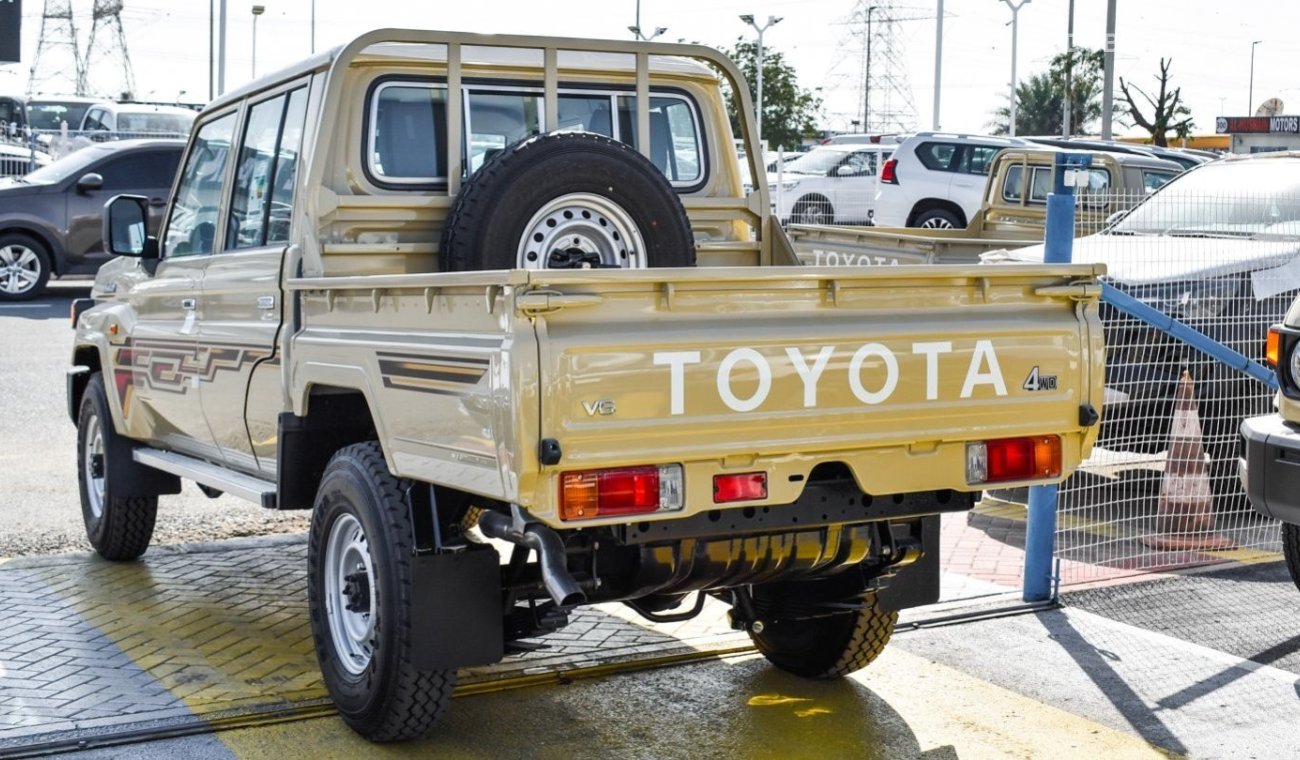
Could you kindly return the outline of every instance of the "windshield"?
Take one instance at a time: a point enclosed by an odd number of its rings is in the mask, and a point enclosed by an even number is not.
[[[73,130],[78,129],[84,115],[89,108],[90,103],[72,103],[56,101],[29,101],[27,105],[27,116],[29,126],[34,129],[45,130],[60,130],[64,121]]]
[[[813,150],[807,154],[785,164],[784,173],[818,175],[825,175],[844,158],[849,151],[844,149],[840,149],[824,146]]]
[[[1163,185],[1109,230],[1109,234],[1190,236],[1271,239],[1300,239],[1300,159],[1269,158],[1257,160],[1229,161],[1206,164],[1183,174]]]
[[[187,134],[195,116],[172,114],[150,113],[119,113],[118,118],[118,131],[125,132],[163,132],[177,134]]]
[[[105,157],[114,148],[101,145],[93,145],[77,151],[53,163],[29,173],[21,179],[25,182],[35,184],[53,184],[85,171],[93,164]]]

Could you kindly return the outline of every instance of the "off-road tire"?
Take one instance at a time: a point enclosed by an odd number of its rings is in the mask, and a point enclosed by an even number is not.
[[[96,372],[89,377],[79,408],[77,440],[77,457],[80,500],[88,540],[101,557],[114,561],[134,560],[145,552],[151,540],[157,513],[157,497],[124,497],[115,495],[115,475],[110,462],[122,455],[129,456],[130,442],[115,433],[101,374]],[[91,469],[88,465],[88,442],[92,441],[97,430],[102,441],[97,468],[102,473],[104,490],[100,502],[100,514],[96,515],[92,505]]]
[[[912,226],[919,228],[948,229],[946,228],[959,229],[966,227],[957,216],[950,211],[940,208],[932,208],[918,214]]]
[[[412,640],[411,523],[404,495],[409,482],[391,475],[378,442],[349,445],[335,453],[324,471],[315,501],[308,548],[308,602],[315,647],[325,685],[344,721],[361,736],[376,743],[422,738],[435,727],[447,710],[457,680],[455,669],[419,670],[412,665],[413,650],[419,643]],[[373,565],[374,608],[369,611],[375,619],[372,654],[363,671],[355,675],[342,665],[332,637],[325,588],[325,543],[336,520],[347,514],[361,524]]]
[[[881,654],[890,639],[898,618],[898,612],[881,610],[873,595],[868,597],[866,606],[857,611],[821,617],[783,620],[778,618],[764,621],[762,633],[750,632],[750,638],[761,653],[775,666],[804,678],[827,680],[846,676],[867,666]],[[755,594],[760,593],[761,587],[755,587]]]
[[[462,187],[452,207],[440,244],[440,266],[443,271],[471,271],[519,268],[519,245],[531,218],[550,201],[570,194],[588,194],[606,199],[624,210],[640,233],[645,245],[646,264],[651,267],[682,267],[695,265],[695,245],[687,214],[664,174],[649,160],[628,145],[595,133],[552,133],[525,139],[490,157]]]
[[[28,235],[15,232],[0,233],[0,302],[29,300],[39,295],[44,289],[52,273],[50,253],[44,244]],[[36,273],[36,280],[28,287],[18,292],[11,292],[5,288],[9,278],[6,271],[10,259],[19,255],[31,257],[26,268],[31,267]]]
[[[1283,523],[1280,530],[1280,534],[1283,553],[1288,571],[1295,585],[1300,589],[1300,526],[1289,523]]]

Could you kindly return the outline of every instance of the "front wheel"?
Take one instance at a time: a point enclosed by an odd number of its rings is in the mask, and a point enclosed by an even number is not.
[[[432,730],[447,709],[456,681],[455,669],[418,670],[413,664],[412,618],[411,521],[403,495],[409,483],[390,474],[378,443],[371,442],[344,447],[332,457],[322,477],[312,516],[309,546],[308,600],[312,631],[324,683],[344,721],[359,734],[370,741],[398,741],[423,737]]]
[[[824,680],[844,677],[867,666],[881,654],[891,637],[898,618],[898,611],[884,611],[879,605],[875,593],[862,597],[862,608],[849,612],[813,617],[781,618],[782,599],[767,595],[761,585],[753,589],[755,607],[760,610],[776,606],[770,618],[764,621],[760,631],[750,630],[750,636],[757,649],[774,665],[793,674],[806,678]]]
[[[106,559],[120,561],[136,559],[147,550],[154,529],[157,511],[157,496],[119,496],[116,491],[123,485],[119,480],[124,474],[113,465],[120,465],[130,457],[129,442],[117,435],[114,429],[101,374],[95,373],[88,380],[79,408],[77,445],[80,500],[87,537],[95,551]]]
[[[808,225],[829,225],[834,223],[834,210],[828,200],[815,198],[803,198],[798,201],[793,208],[790,223]]]

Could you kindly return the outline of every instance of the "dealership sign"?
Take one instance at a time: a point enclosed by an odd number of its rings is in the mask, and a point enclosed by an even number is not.
[[[1216,122],[1216,134],[1222,134],[1264,133],[1271,134],[1300,134],[1300,116],[1273,116],[1271,117],[1217,117]]]
[[[20,61],[21,0],[0,0],[0,63],[15,63]]]

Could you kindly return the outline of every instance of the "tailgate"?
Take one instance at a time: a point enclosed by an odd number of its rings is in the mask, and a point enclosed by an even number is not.
[[[769,473],[769,503],[791,502],[818,464],[848,465],[866,493],[887,494],[947,488],[966,490],[965,443],[972,440],[1051,434],[1062,434],[1065,471],[1073,470],[1095,437],[1096,426],[1080,425],[1081,407],[1101,408],[1102,333],[1096,315],[1096,270],[1090,266],[900,267],[872,269],[780,267],[534,274],[534,291],[515,304],[533,317],[539,349],[539,438],[557,441],[562,455],[536,479],[533,507],[542,517],[560,471],[642,464],[680,463],[685,467],[688,511],[711,506],[711,473],[759,470]]]

